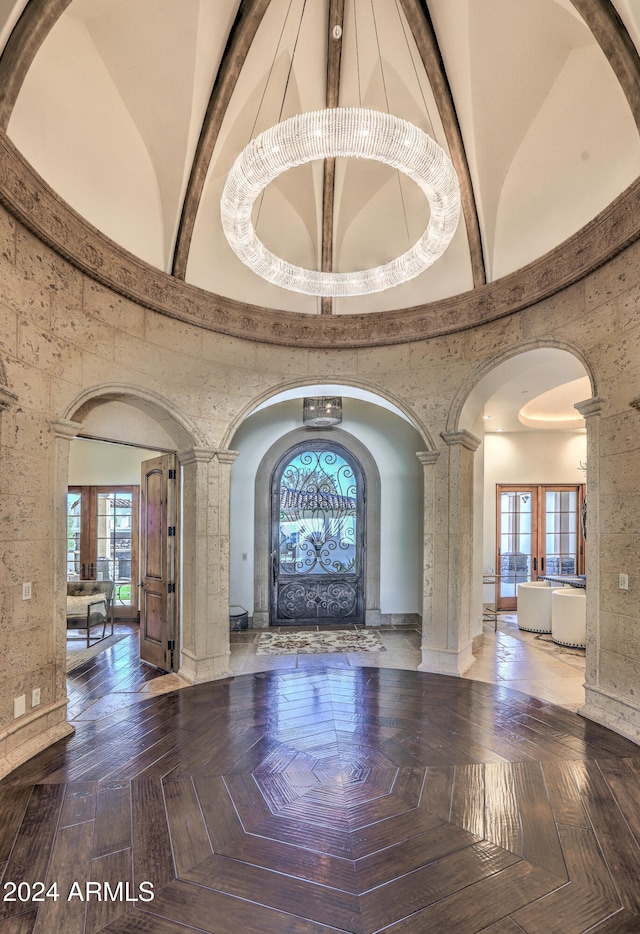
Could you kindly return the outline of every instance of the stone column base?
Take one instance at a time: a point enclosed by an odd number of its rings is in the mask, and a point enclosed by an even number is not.
[[[606,692],[601,688],[585,684],[585,705],[577,711],[579,715],[610,729],[624,737],[640,745],[640,709],[621,697]]]
[[[199,684],[232,676],[229,665],[230,657],[230,651],[202,658],[197,658],[187,650],[183,649],[181,653],[182,657],[181,666],[177,675],[191,684]]]
[[[257,629],[269,629],[269,611],[256,610],[254,609],[252,620],[252,628]]]
[[[459,650],[433,648],[422,646],[422,663],[418,666],[418,670],[433,673],[457,676],[461,676],[476,662],[472,652],[472,642]]]
[[[37,754],[61,739],[74,733],[75,729],[66,719],[67,697],[63,700],[22,718],[0,734],[0,779]]]

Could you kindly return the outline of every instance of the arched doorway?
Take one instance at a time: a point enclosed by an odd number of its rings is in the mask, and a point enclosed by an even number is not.
[[[273,573],[270,600],[270,625],[313,625],[336,622],[364,624],[365,479],[362,467],[354,456],[341,445],[327,440],[303,441],[289,449],[279,460],[273,472],[271,486],[271,557]]]
[[[139,549],[140,557],[138,577],[142,586],[138,594],[138,581],[132,581],[132,599],[139,608],[142,658],[161,670],[183,669],[192,662],[195,621],[200,619],[193,596],[203,580],[194,567],[199,541],[192,521],[180,522],[181,484],[189,484],[200,463],[209,464],[214,452],[204,448],[204,439],[195,425],[160,395],[133,386],[94,386],[72,401],[61,419],[54,424],[59,446],[58,495],[68,491],[70,447],[81,438],[99,445],[103,450],[102,466],[114,468],[115,461],[124,450],[137,451],[140,456],[129,458],[131,470],[137,464],[141,508]],[[190,499],[188,505],[191,512],[201,512],[201,506]],[[188,669],[183,674],[186,680],[196,680]],[[61,521],[67,522],[66,515],[61,512]],[[66,528],[61,540],[67,542]],[[89,472],[96,467],[89,464]]]

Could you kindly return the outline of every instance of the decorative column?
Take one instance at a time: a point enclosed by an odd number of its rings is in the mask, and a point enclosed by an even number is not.
[[[422,590],[422,643],[423,657],[422,670],[431,670],[425,663],[425,651],[429,652],[430,648],[438,644],[434,583],[435,573],[434,548],[436,512],[436,473],[435,466],[440,455],[439,451],[416,452],[423,467],[423,567]]]
[[[63,706],[60,712],[60,718],[64,719],[66,715],[66,634],[67,526],[67,492],[68,488],[70,444],[83,428],[82,424],[64,419],[57,419],[50,422],[50,426],[55,438],[53,489],[54,514],[53,583],[54,618],[53,649],[55,676],[55,698]],[[73,728],[69,726],[67,733],[73,732]]]
[[[603,399],[593,398],[574,405],[585,420],[587,433],[587,468],[586,483],[587,505],[587,524],[585,546],[586,602],[586,657],[585,690],[586,706],[579,712],[602,723],[601,710],[607,703],[605,698],[601,696],[599,671],[601,648],[600,592],[601,585],[600,536],[601,521],[600,508],[601,491],[600,486],[600,430]],[[595,717],[591,711],[590,705],[600,712]]]
[[[229,541],[230,519],[230,470],[238,452],[201,448],[193,448],[178,454],[183,470],[182,636],[180,676],[194,684],[229,676]]]
[[[448,446],[448,457],[435,479],[427,481],[427,468],[433,469],[432,465],[425,465],[425,585],[427,576],[426,565],[429,559],[432,563],[433,590],[425,593],[421,670],[453,675],[462,675],[475,661],[472,651],[471,618],[473,551],[473,503],[474,485],[473,456],[481,441],[465,429],[440,435]],[[427,542],[427,528],[428,516],[432,516],[430,522],[434,544]]]

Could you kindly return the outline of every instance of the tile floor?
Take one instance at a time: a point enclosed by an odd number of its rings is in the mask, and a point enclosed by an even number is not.
[[[574,710],[584,704],[585,651],[578,649],[565,649],[554,644],[549,637],[522,632],[518,628],[515,614],[499,615],[497,632],[490,626],[484,626],[484,646],[476,653],[476,662],[464,677],[475,680],[499,684]],[[255,631],[235,632],[231,634],[231,670],[235,674],[318,665],[383,667],[416,670],[421,662],[420,633],[412,629],[380,630],[379,633],[386,651],[377,653],[314,655],[256,656],[256,647],[261,632]]]
[[[465,678],[497,684],[576,710],[584,704],[585,651],[575,649],[562,649],[547,638],[518,630],[515,614],[499,616],[497,632],[490,626],[484,626],[485,642]],[[187,683],[174,674],[164,674],[140,662],[137,641],[137,626],[116,624],[116,633],[122,641],[104,647],[104,652],[68,675],[69,716],[71,720],[98,720],[118,709],[142,702],[153,696],[186,687]],[[303,655],[259,656],[255,653],[261,631],[231,632],[231,670],[234,675],[269,670],[322,666],[345,667],[362,666],[416,670],[421,662],[420,633],[414,629],[378,629],[385,652]],[[83,645],[69,642],[70,652],[81,652]],[[117,684],[112,683],[115,669],[118,673]]]

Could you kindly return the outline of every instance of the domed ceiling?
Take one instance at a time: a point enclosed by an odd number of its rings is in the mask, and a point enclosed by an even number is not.
[[[224,331],[313,345],[383,343],[453,330],[508,312],[559,289],[636,237],[640,164],[640,0],[260,0],[0,0],[0,127],[5,131],[3,151],[25,175],[30,201],[4,180],[0,197],[47,241],[107,284],[159,310]],[[332,299],[300,294],[267,283],[235,257],[225,238],[220,221],[220,195],[233,161],[257,134],[293,115],[335,106],[374,109],[408,120],[432,136],[451,158],[460,185],[463,214],[445,255],[413,280],[374,295]],[[252,219],[259,238],[277,256],[311,269],[339,272],[366,269],[401,255],[421,236],[429,220],[429,205],[418,185],[397,170],[367,159],[308,162],[279,176],[256,202]]]

